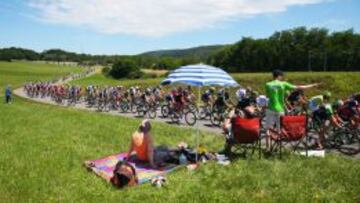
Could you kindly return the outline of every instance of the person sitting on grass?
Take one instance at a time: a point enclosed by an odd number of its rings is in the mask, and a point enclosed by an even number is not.
[[[156,166],[154,160],[154,150],[153,139],[150,133],[151,129],[151,125],[149,121],[147,120],[143,120],[139,127],[137,131],[132,134],[131,142],[129,151],[128,152],[128,159],[129,159],[135,151],[136,155],[136,160],[142,161],[145,162],[149,162],[150,166],[154,168],[156,168]]]

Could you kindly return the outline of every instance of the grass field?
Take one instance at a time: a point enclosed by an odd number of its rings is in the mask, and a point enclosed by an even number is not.
[[[39,104],[17,97],[14,104],[8,105],[0,102],[0,164],[0,192],[1,202],[161,202],[257,202],[261,201],[270,202],[360,202],[360,161],[337,155],[328,155],[324,158],[305,158],[292,155],[288,155],[281,160],[276,158],[258,160],[257,156],[251,158],[237,160],[227,167],[211,163],[202,166],[194,172],[189,172],[185,169],[174,172],[168,175],[169,187],[160,189],[154,188],[148,184],[121,191],[114,188],[87,170],[82,165],[85,160],[92,159],[127,150],[131,134],[136,128],[140,120],[111,116],[97,113]],[[194,131],[158,123],[153,123],[153,134],[157,145],[164,144],[173,146],[184,140],[191,144],[194,140]],[[23,75],[23,81],[14,76],[27,74],[36,76],[40,72],[54,72],[55,67],[47,66],[29,71],[26,67],[19,64],[18,72],[14,73],[8,69],[12,67],[0,65],[1,70],[6,73],[1,83],[17,86],[29,79]],[[202,134],[201,142],[211,150],[219,150],[223,143],[223,138],[209,134]],[[35,79],[47,79],[64,73],[60,71],[51,75],[39,76]],[[90,80],[99,76],[95,75]]]
[[[320,87],[308,91],[305,93],[309,96],[320,94],[326,90],[333,92],[334,98],[346,98],[352,94],[360,91],[360,72],[295,72],[291,73],[287,73],[286,78],[291,82],[295,84],[322,83]],[[137,85],[145,87],[149,85],[154,86],[159,85],[163,78],[150,79],[132,80],[116,80],[105,76],[99,73],[90,77],[78,80],[72,82],[72,84],[85,85],[93,84],[94,85],[122,85],[127,87]],[[267,81],[271,80],[271,74],[267,73],[240,73],[238,74],[233,74],[234,79],[241,85],[245,87],[249,86],[263,94],[264,92],[264,86]]]
[[[23,62],[0,62],[0,89],[2,93],[4,88],[8,83],[14,87],[18,87],[22,85],[26,82],[31,82],[39,80],[51,80],[56,79],[63,76],[69,75],[69,73],[79,73],[83,69],[74,67],[66,66],[58,66],[54,64],[35,63]]]

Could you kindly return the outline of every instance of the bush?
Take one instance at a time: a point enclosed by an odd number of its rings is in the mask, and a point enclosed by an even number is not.
[[[137,78],[141,77],[141,72],[140,70],[132,60],[124,59],[123,60],[119,60],[114,63],[109,73],[111,76],[117,79],[124,78]]]
[[[102,69],[102,73],[105,75],[108,75],[111,70],[111,68],[110,67],[106,67]]]
[[[137,79],[142,78],[144,74],[142,71],[139,70],[135,72],[131,72],[128,76],[128,78]]]

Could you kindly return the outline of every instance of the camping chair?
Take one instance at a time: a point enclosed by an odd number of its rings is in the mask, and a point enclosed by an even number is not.
[[[299,115],[297,116],[282,116],[280,119],[281,128],[279,133],[276,129],[270,129],[271,136],[270,137],[273,142],[274,142],[271,148],[272,152],[279,148],[280,154],[280,158],[282,154],[283,143],[291,145],[295,153],[301,143],[304,143],[306,152],[306,156],[308,152],[308,143],[307,145],[308,140],[307,123],[308,120],[306,115]],[[305,138],[305,143],[304,141]]]
[[[237,117],[232,120],[232,137],[229,139],[227,139],[227,145],[229,153],[230,153],[242,152],[243,155],[246,156],[247,149],[252,148],[252,155],[257,147],[259,151],[259,158],[261,158],[261,142],[260,135],[261,123],[261,119],[259,118],[245,119],[246,118]],[[234,148],[233,152],[230,149]]]

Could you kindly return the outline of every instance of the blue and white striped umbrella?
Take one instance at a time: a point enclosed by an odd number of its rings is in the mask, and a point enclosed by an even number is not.
[[[171,74],[160,84],[164,85],[175,84],[180,84],[194,86],[212,86],[235,87],[240,85],[227,73],[222,69],[207,65],[202,64],[193,65],[183,66],[171,72]]]

